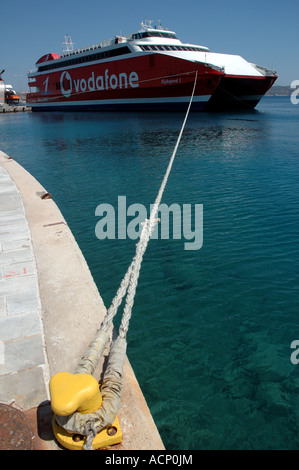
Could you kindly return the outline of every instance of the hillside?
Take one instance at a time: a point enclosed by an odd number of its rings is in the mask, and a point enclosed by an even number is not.
[[[274,85],[266,94],[266,96],[289,96],[294,92],[294,88],[292,88],[289,86],[284,86]]]

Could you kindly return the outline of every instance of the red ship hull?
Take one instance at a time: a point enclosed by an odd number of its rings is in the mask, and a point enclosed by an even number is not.
[[[271,88],[277,77],[274,76],[258,77],[226,76],[225,76],[207,105],[206,110],[209,111],[230,111],[244,109],[254,109],[266,92]]]
[[[196,110],[204,110],[224,75],[219,71],[200,63],[194,63],[181,59],[160,54],[146,54],[133,57],[100,62],[78,67],[61,68],[56,71],[50,69],[36,75],[29,85],[39,87],[39,92],[27,94],[27,102],[35,111],[56,110],[89,110],[182,110],[186,109],[191,95],[196,73],[197,71],[197,83],[192,108]]]
[[[255,64],[250,63],[240,56],[213,52],[204,46],[182,43],[173,32],[161,27],[152,28],[149,22],[144,22],[140,31],[124,37],[118,36],[114,38],[83,49],[73,50],[70,36],[65,36],[66,53],[61,56],[55,53],[50,53],[43,56],[36,62],[37,70],[28,74],[30,86],[33,92],[27,94],[27,102],[34,111],[55,110],[106,110],[161,110],[165,111],[176,110],[186,110],[188,105],[196,76],[196,87],[191,110],[196,111],[232,110],[242,108],[253,109],[277,78],[276,72]]]

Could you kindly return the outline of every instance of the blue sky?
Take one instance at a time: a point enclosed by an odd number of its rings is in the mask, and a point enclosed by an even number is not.
[[[6,83],[11,83],[16,90],[22,89],[28,91],[27,80],[27,71],[35,69],[35,62],[43,55],[49,52],[61,53],[65,33],[71,35],[76,48],[87,46],[111,38],[117,34],[129,34],[139,29],[140,23],[144,18],[161,21],[163,27],[176,31],[178,37],[183,41],[208,46],[212,51],[239,54],[249,61],[277,70],[279,77],[276,84],[289,85],[294,80],[299,80],[299,60],[298,55],[299,33],[299,0],[249,0],[245,2],[240,0],[151,0],[147,2],[138,0],[104,0],[53,0],[46,2],[39,0],[12,0],[1,3],[1,27],[0,70],[5,69],[3,77]]]

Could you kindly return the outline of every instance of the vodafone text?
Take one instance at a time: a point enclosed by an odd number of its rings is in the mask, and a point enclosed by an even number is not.
[[[109,69],[105,69],[104,75],[95,76],[94,72],[87,78],[81,78],[73,79],[69,71],[62,72],[60,79],[60,87],[62,94],[66,97],[70,97],[72,93],[83,93],[87,91],[91,92],[97,90],[99,91],[120,89],[125,88],[135,88],[139,87],[139,79],[138,74],[133,70],[129,75],[125,72],[117,74],[110,74]]]

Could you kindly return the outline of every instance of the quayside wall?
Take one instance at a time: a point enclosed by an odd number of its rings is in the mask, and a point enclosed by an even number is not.
[[[4,345],[4,364],[0,364],[0,403],[9,405],[21,410],[30,422],[35,447],[45,450],[60,449],[53,436],[51,424],[52,413],[50,408],[49,379],[59,371],[73,372],[101,323],[106,311],[103,301],[80,249],[67,223],[55,202],[55,194],[50,196],[37,180],[12,158],[0,151],[0,266],[1,270],[0,287],[0,334],[5,335],[0,339]],[[114,450],[163,450],[164,446],[130,363],[126,357],[124,369],[124,379],[120,410],[118,416],[123,435],[123,442],[115,446]],[[105,350],[103,359],[94,375],[99,380],[108,351]]]

